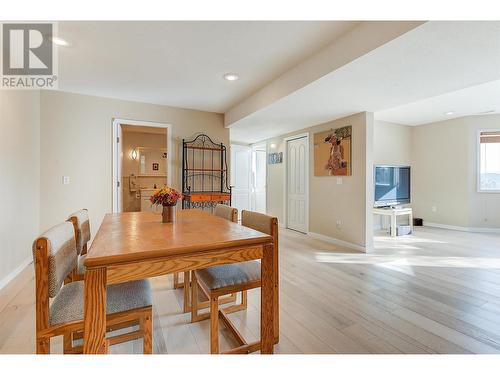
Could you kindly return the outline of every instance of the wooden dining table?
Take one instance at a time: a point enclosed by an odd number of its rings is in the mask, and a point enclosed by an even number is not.
[[[86,267],[84,301],[84,354],[107,354],[108,346],[106,335],[106,285],[148,278],[178,272],[184,272],[217,265],[261,259],[261,354],[272,354],[274,345],[279,340],[277,255],[271,236],[215,216],[204,211],[192,209],[178,210],[175,223],[162,223],[161,215],[148,212],[115,213],[106,215],[89,250],[84,263]]]

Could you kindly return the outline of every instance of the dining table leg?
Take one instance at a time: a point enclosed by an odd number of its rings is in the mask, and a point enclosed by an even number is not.
[[[274,244],[264,245],[263,251],[263,255],[261,263],[261,354],[272,354],[275,340],[274,327],[274,287],[275,283],[274,270]]]
[[[106,336],[106,268],[97,268],[95,269],[87,269],[85,273],[84,284],[84,346],[83,350],[85,354],[106,354],[108,347]]]

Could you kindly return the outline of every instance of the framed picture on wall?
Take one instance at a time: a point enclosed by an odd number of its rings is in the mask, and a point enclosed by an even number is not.
[[[314,176],[348,176],[352,175],[352,165],[351,158],[352,146],[351,148],[352,125],[340,128],[334,129],[314,134]]]
[[[153,163],[152,166],[152,170],[154,171],[158,171],[159,169],[159,163]]]
[[[283,157],[283,153],[281,152],[277,153],[270,153],[268,157],[268,164],[275,164],[282,163]]]

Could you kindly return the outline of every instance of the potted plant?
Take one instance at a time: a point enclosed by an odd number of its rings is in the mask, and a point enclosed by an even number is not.
[[[159,205],[163,206],[162,215],[162,223],[169,223],[174,222],[175,218],[175,207],[179,199],[182,198],[182,194],[178,191],[172,188],[168,187],[164,187],[156,191],[150,198],[151,203],[154,205]]]

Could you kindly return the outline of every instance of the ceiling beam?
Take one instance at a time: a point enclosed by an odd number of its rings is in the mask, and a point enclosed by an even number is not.
[[[230,109],[225,114],[225,127],[230,127],[240,120],[266,107],[345,65],[419,26],[425,23],[425,21],[367,21],[360,24],[337,39],[327,47],[305,60],[259,90]]]

